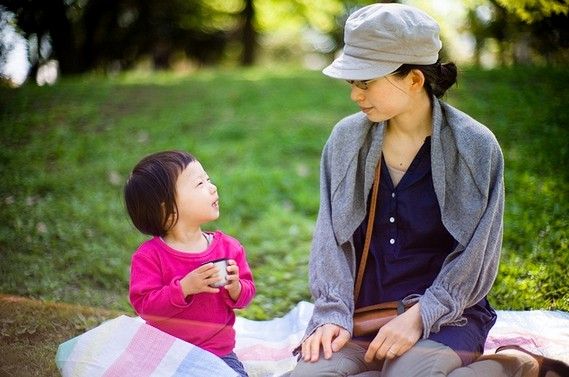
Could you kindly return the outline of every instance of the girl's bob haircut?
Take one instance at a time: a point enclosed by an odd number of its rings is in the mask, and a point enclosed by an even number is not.
[[[179,151],[165,151],[152,154],[142,159],[133,169],[124,187],[124,199],[128,213],[135,227],[144,234],[161,237],[165,236],[167,232],[177,221],[176,184],[178,176],[192,162],[197,160],[191,154]]]

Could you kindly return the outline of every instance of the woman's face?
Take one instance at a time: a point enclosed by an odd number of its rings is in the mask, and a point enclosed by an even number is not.
[[[379,122],[391,119],[412,110],[414,98],[412,89],[413,81],[410,74],[403,77],[392,75],[385,76],[369,82],[367,89],[362,89],[353,84],[351,87],[351,98],[367,116],[372,122]]]

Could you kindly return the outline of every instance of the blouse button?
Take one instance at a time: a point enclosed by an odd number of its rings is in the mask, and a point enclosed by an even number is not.
[[[394,223],[395,221],[394,217],[390,217],[389,219],[390,223]]]
[[[389,239],[391,240],[389,241],[392,246],[395,242],[395,239],[391,238],[393,239]]]

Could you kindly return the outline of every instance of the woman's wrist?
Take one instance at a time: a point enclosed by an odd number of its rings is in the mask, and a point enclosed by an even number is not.
[[[418,302],[410,308],[408,310],[409,314],[410,314],[413,321],[413,325],[416,329],[422,333],[423,331],[423,324],[420,307],[420,303]]]

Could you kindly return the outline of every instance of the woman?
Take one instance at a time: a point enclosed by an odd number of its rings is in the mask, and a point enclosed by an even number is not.
[[[351,85],[351,98],[362,111],[340,121],[334,129],[323,151],[321,167],[321,200],[310,260],[310,283],[315,302],[314,312],[300,349],[299,362],[291,376],[343,376],[382,370],[382,376],[469,376],[531,375],[537,372],[538,363],[531,355],[511,349],[491,358],[479,359],[488,333],[497,317],[486,298],[497,274],[501,246],[504,201],[503,156],[494,135],[483,125],[439,99],[456,80],[456,67],[452,63],[440,64],[438,54],[441,47],[438,24],[419,9],[399,4],[374,4],[354,12],[346,21],[344,53],[322,72],[333,78],[347,80]],[[401,300],[410,308],[370,336],[351,338],[353,309],[393,300]],[[379,190],[370,249],[360,293],[354,300],[354,279],[361,257],[368,217],[371,190],[377,164],[381,164]]]

